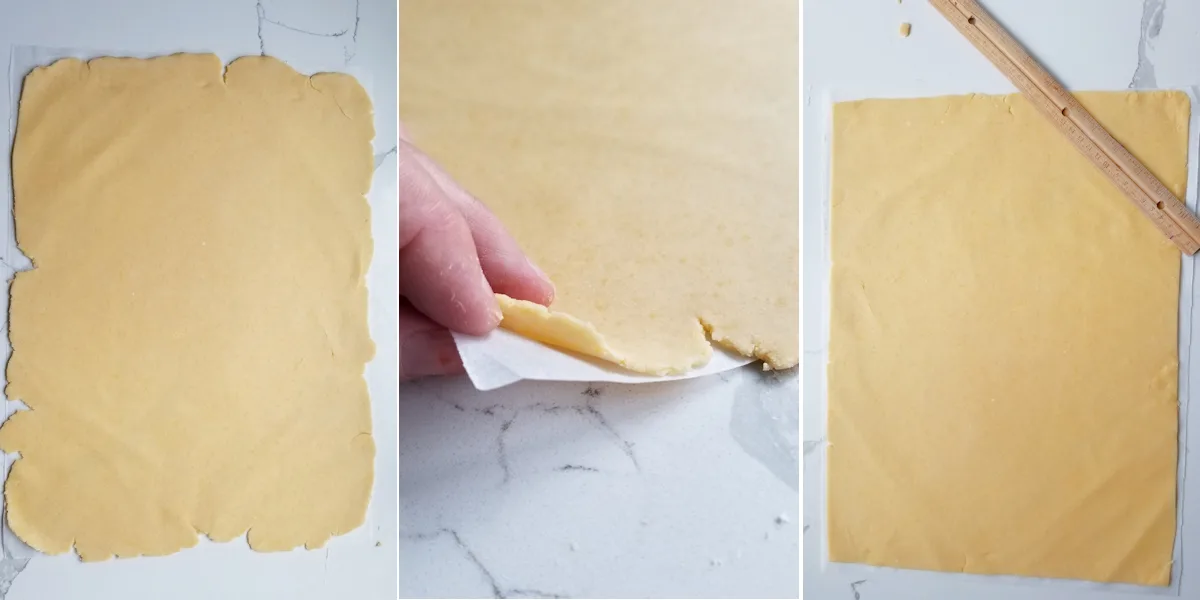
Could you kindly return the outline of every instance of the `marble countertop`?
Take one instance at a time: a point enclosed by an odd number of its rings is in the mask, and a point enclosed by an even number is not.
[[[397,135],[396,29],[397,7],[394,0],[112,0],[101,2],[78,0],[41,0],[0,3],[0,77],[5,83],[0,103],[6,147],[11,144],[9,87],[10,61],[14,47],[79,48],[101,54],[151,55],[178,52],[214,52],[224,60],[263,53],[281,58],[300,71],[345,70],[359,77],[372,95],[376,113],[376,175],[370,197],[376,248],[396,247],[395,150]],[[202,538],[199,546],[167,557],[126,559],[84,564],[73,555],[16,559],[6,548],[0,563],[0,599],[135,598],[396,598],[396,412],[396,315],[398,303],[396,258],[383,251],[377,252],[368,275],[371,329],[378,353],[365,372],[371,394],[377,452],[375,485],[366,524],[317,550],[267,554],[250,551],[243,541],[217,545]],[[1,200],[9,201],[8,150],[0,164]]]
[[[886,600],[970,598],[984,600],[1008,598],[1084,600],[1115,597],[1130,598],[1159,598],[1163,593],[1146,588],[1116,592],[1085,583],[1044,585],[1027,581],[1002,581],[983,577],[822,564],[825,528],[821,512],[825,390],[828,282],[826,266],[828,201],[823,194],[822,156],[828,142],[821,134],[832,98],[924,96],[975,92],[1010,93],[1016,89],[924,1],[883,2],[876,0],[808,0],[804,7],[804,186],[803,215],[804,291],[803,430],[805,442],[803,500],[807,531],[803,535],[804,597],[824,599]],[[1071,90],[1178,89],[1200,85],[1200,3],[1180,0],[982,0],[982,4]],[[1200,462],[1184,462],[1180,597],[1200,596],[1200,529]],[[1200,413],[1192,412],[1181,425],[1192,432],[1200,430]],[[1200,369],[1194,356],[1180,371],[1190,380]],[[912,23],[911,37],[902,38],[898,32],[901,22]],[[1194,269],[1194,258],[1184,257],[1184,269]]]
[[[798,513],[799,431],[797,370],[765,374],[754,364],[718,375],[684,381],[638,385],[523,382],[491,392],[477,392],[464,377],[402,384],[400,394],[400,591],[406,597],[797,597],[801,521]]]

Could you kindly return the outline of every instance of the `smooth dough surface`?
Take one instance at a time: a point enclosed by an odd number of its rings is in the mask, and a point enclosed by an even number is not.
[[[369,97],[353,78],[339,74],[300,75],[277,59],[241,58],[225,67],[215,55],[178,55],[152,59],[60,60],[25,77],[13,159],[16,239],[36,268],[18,274],[12,286],[7,396],[29,405],[0,428],[0,448],[21,453],[4,486],[8,523],[21,540],[52,555],[75,548],[83,560],[167,554],[196,544],[198,532],[222,542],[247,533],[252,548],[267,551],[316,546],[363,523],[371,487],[374,450],[364,366],[375,350],[367,328],[366,272],[372,251],[368,206],[373,128]]]
[[[503,301],[504,324],[521,334],[653,374],[677,373],[705,364],[713,353],[708,339],[779,369],[798,363],[798,4],[792,0],[760,0],[731,9],[725,0],[616,0],[477,2],[469,0],[404,0],[400,5],[400,117],[415,143],[499,216],[525,250],[555,283],[558,293],[549,313],[523,301]]]
[[[832,195],[832,286],[829,385],[828,511],[830,560],[907,568],[1167,585],[1170,573],[1176,513],[1179,250],[1019,95],[861,101],[834,107]],[[1078,94],[1083,105],[1180,198],[1185,191],[1189,99],[1179,92]]]

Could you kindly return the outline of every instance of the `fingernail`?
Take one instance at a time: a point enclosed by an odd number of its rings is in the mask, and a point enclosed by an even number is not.
[[[431,376],[455,374],[463,372],[463,367],[456,346],[450,333],[444,330],[436,330],[413,333],[404,338],[402,344],[404,351],[401,358],[401,379],[408,379]]]

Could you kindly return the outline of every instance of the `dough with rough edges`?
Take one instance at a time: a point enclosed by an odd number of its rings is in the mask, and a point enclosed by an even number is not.
[[[17,274],[12,286],[7,396],[29,405],[0,427],[0,448],[21,454],[4,485],[8,524],[21,539],[42,552],[57,554],[75,548],[83,560],[169,554],[196,544],[198,533],[222,542],[246,534],[253,549],[271,551],[316,546],[363,523],[371,489],[374,448],[364,366],[375,350],[368,331],[365,274],[372,252],[366,194],[372,174],[373,119],[369,97],[353,78],[340,74],[300,75],[277,59],[244,57],[224,67],[216,55],[178,55],[149,59],[60,60],[25,77],[13,156],[16,240],[36,268]]]

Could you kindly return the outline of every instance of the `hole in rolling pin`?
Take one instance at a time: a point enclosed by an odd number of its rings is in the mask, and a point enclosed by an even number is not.
[[[1156,205],[1159,210],[1160,208],[1160,210],[1164,208],[1164,204],[1162,201],[1158,201]]]
[[[975,17],[973,16],[972,16],[968,18],[967,22],[972,25],[974,25],[976,21]]]
[[[1061,113],[1064,117],[1068,117],[1068,112],[1069,112],[1067,107],[1065,107],[1061,110]]]

